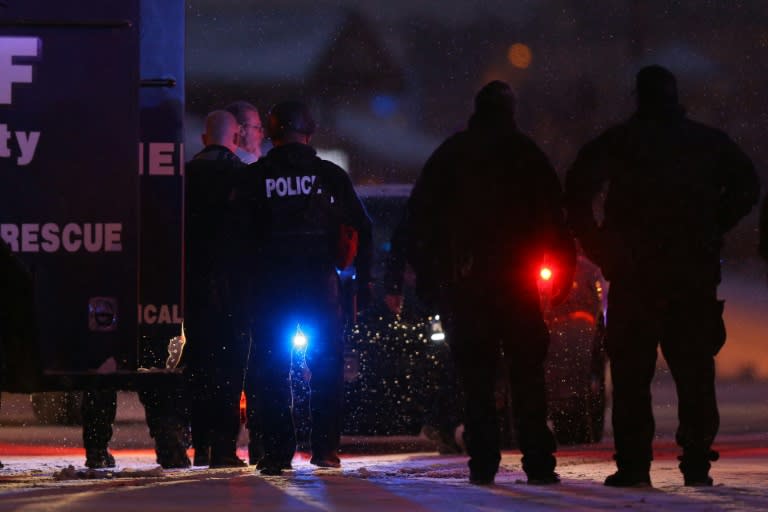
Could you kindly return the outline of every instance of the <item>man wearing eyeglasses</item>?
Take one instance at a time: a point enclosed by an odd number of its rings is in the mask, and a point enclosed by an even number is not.
[[[240,127],[239,145],[235,153],[245,164],[250,164],[258,160],[262,155],[261,147],[264,137],[264,131],[258,109],[251,103],[244,101],[235,101],[224,109],[234,115]]]

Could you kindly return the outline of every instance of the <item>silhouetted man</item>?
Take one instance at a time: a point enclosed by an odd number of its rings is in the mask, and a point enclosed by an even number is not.
[[[544,366],[550,335],[542,318],[536,274],[545,257],[557,262],[565,278],[556,284],[554,302],[559,303],[569,292],[575,257],[574,241],[567,230],[561,206],[561,185],[547,158],[532,140],[518,130],[514,118],[515,96],[507,84],[495,80],[482,88],[475,97],[475,110],[465,130],[447,139],[428,159],[409,199],[408,259],[417,273],[417,294],[428,303],[437,303],[466,396],[465,444],[469,455],[470,483],[492,484],[500,461],[500,438],[495,401],[496,368],[503,354],[511,381],[514,414],[523,466],[530,484],[551,484],[560,482],[555,470],[555,440],[547,424]]]
[[[726,340],[722,316],[723,302],[717,299],[717,287],[720,281],[720,251],[724,236],[757,202],[760,187],[751,161],[725,133],[688,119],[678,101],[676,79],[672,73],[661,66],[648,66],[636,75],[637,112],[626,122],[616,125],[583,147],[567,175],[566,190],[569,219],[589,258],[600,266],[610,285],[608,306],[607,343],[613,386],[613,423],[617,472],[605,479],[605,485],[622,487],[649,485],[654,423],[650,390],[659,343],[677,387],[679,425],[675,439],[682,450],[679,466],[687,486],[712,486],[709,469],[718,454],[710,449],[719,427],[719,416],[716,402],[714,358]],[[593,212],[593,200],[605,189],[604,219],[599,225]]]
[[[232,275],[232,261],[238,248],[233,245],[232,199],[234,186],[246,167],[234,153],[238,146],[241,128],[232,114],[221,110],[208,113],[203,138],[205,148],[186,164],[185,229],[186,281],[185,328],[187,339],[185,358],[192,397],[192,441],[195,449],[194,464],[215,467],[235,467],[247,465],[236,456],[236,444],[240,428],[239,402],[243,387],[243,375],[247,354],[247,327],[240,312],[237,289],[239,276]]]

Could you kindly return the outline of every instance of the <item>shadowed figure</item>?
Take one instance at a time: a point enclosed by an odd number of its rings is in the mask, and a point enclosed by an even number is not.
[[[569,221],[589,258],[598,265],[610,283],[608,304],[607,343],[613,386],[613,423],[617,472],[606,479],[606,486],[649,485],[654,429],[650,389],[659,344],[677,386],[679,422],[676,439],[682,450],[680,466],[686,485],[713,485],[708,471],[717,454],[710,449],[720,424],[715,395],[715,357],[726,339],[722,316],[723,302],[717,299],[717,287],[720,281],[720,252],[725,234],[752,209],[758,198],[759,183],[751,161],[725,133],[687,118],[679,102],[675,77],[669,70],[656,65],[642,68],[636,76],[637,110],[627,121],[610,128],[581,149],[566,178],[566,192]],[[593,212],[593,201],[606,189],[603,223],[598,223]]]
[[[238,146],[240,129],[234,116],[227,111],[214,111],[207,116],[203,141],[206,147],[186,164],[186,206],[185,210],[186,278],[185,325],[187,340],[185,358],[192,400],[192,443],[195,449],[194,464],[215,467],[237,467],[247,465],[236,456],[236,444],[240,427],[240,403],[247,350],[247,327],[238,308],[237,277],[231,273],[233,254],[237,249],[232,243],[231,201],[233,188],[246,167],[234,153]]]
[[[514,416],[524,470],[531,484],[557,483],[554,436],[547,425],[544,365],[550,338],[540,308],[536,272],[546,256],[557,262],[564,278],[554,285],[554,303],[562,301],[570,289],[575,261],[575,244],[567,229],[561,206],[561,186],[546,156],[533,141],[517,129],[514,117],[515,98],[508,84],[494,80],[482,88],[475,97],[475,110],[466,129],[447,139],[428,159],[408,201],[408,260],[416,271],[418,297],[439,310],[465,394],[466,412],[464,439],[469,457],[470,483],[492,484],[500,462],[500,442],[494,394],[498,361],[503,358],[512,384]]]

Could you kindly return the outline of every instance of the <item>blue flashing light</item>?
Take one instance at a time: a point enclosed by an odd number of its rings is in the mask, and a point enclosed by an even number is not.
[[[392,95],[384,94],[378,94],[373,97],[371,101],[371,109],[377,117],[389,117],[396,113],[398,109],[398,101]]]
[[[295,349],[301,350],[307,347],[308,340],[305,334],[301,331],[301,327],[297,324],[296,332],[293,338],[293,345]]]

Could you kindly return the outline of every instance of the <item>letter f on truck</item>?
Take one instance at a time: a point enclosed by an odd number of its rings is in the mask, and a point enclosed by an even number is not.
[[[12,104],[12,87],[13,83],[32,83],[33,79],[32,66],[28,64],[16,64],[13,62],[15,57],[37,57],[39,50],[39,38],[35,37],[0,37],[0,104]]]

